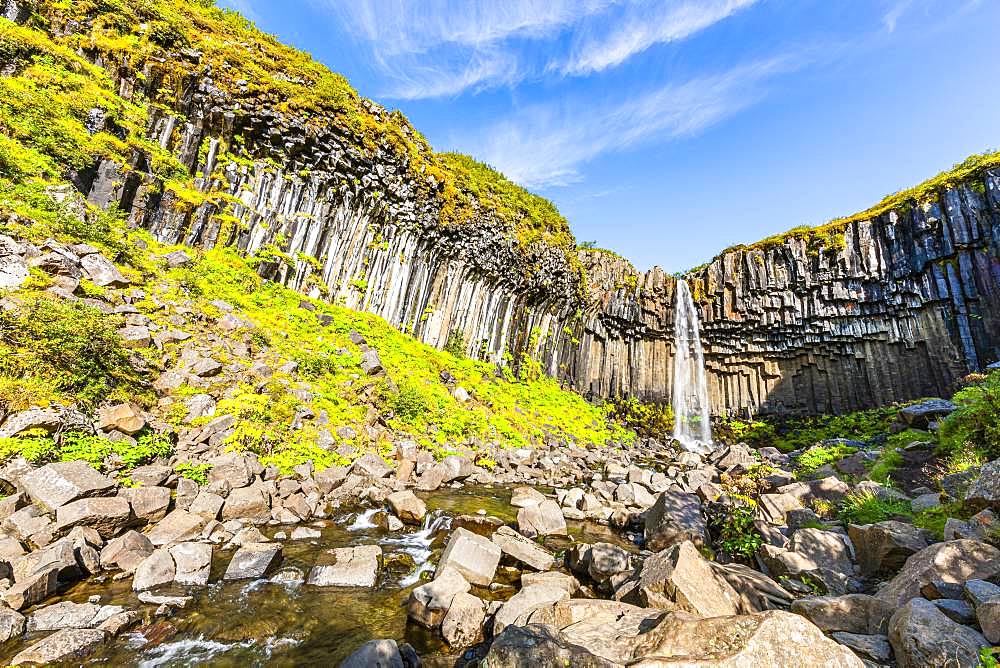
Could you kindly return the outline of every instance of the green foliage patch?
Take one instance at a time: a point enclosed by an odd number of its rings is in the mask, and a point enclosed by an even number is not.
[[[1000,371],[993,371],[980,381],[964,388],[955,394],[952,400],[957,406],[957,410],[942,420],[939,431],[941,448],[943,452],[951,455],[966,452],[972,452],[987,460],[992,460],[1000,457]]]
[[[911,516],[910,503],[904,500],[882,497],[870,490],[863,490],[848,494],[841,503],[838,512],[838,517],[844,525],[853,524],[870,524],[900,517],[907,518]]]
[[[821,467],[849,456],[857,452],[857,448],[840,443],[824,446],[818,445],[810,447],[798,457],[796,473],[799,477],[808,477],[812,475]]]
[[[25,399],[18,394],[25,388],[44,386],[51,389],[42,397],[63,397],[69,402],[78,402],[91,408],[106,400],[126,400],[151,401],[151,391],[116,330],[124,323],[119,316],[105,315],[98,309],[80,302],[66,301],[47,295],[40,295],[13,311],[0,310],[0,388],[4,392],[0,404],[11,406],[23,405]]]

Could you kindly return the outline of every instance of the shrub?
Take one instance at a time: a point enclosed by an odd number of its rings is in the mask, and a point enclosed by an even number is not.
[[[909,503],[904,500],[879,497],[875,492],[869,490],[861,490],[847,495],[841,503],[838,516],[843,524],[869,524],[883,521],[897,517],[909,517],[911,512]]]
[[[746,498],[741,499],[737,497],[736,503],[714,519],[711,527],[712,535],[717,536],[716,547],[735,559],[746,562],[751,560],[763,542],[763,538],[754,526],[756,504],[752,499]]]
[[[200,464],[194,464],[190,462],[183,462],[176,465],[174,470],[179,476],[193,481],[200,485],[206,485],[208,481],[208,471],[212,468],[211,464],[206,463]]]
[[[150,392],[140,373],[132,363],[130,354],[116,331],[122,323],[120,317],[105,315],[95,308],[78,302],[70,302],[48,297],[40,297],[25,304],[15,312],[0,311],[0,377],[11,379],[33,379],[47,384],[73,401],[92,407],[109,398],[133,399],[142,402],[150,399]]]
[[[464,357],[465,353],[465,340],[464,335],[460,329],[454,329],[449,332],[447,341],[444,347],[444,350],[458,357]]]
[[[609,406],[608,412],[610,417],[622,423],[626,428],[635,430],[640,436],[663,438],[673,433],[674,423],[674,414],[671,406],[667,404],[649,403],[640,401],[634,397],[620,397],[608,402]]]
[[[982,454],[988,461],[1000,457],[1000,371],[994,371],[979,383],[968,386],[956,393],[952,400],[958,406],[957,410],[942,420],[939,432],[942,449],[947,452],[955,452],[970,449]]]

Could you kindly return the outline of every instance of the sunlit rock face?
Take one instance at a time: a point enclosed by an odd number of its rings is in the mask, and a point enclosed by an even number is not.
[[[174,152],[191,171],[197,192],[211,196],[195,206],[178,207],[178,195],[160,189],[139,164],[125,175],[108,163],[76,181],[93,202],[106,206],[117,203],[160,240],[208,248],[224,243],[249,254],[271,246],[291,260],[261,265],[261,274],[312,295],[376,314],[431,345],[442,347],[460,334],[467,354],[508,363],[527,351],[548,373],[590,397],[628,396],[669,402],[673,380],[675,279],[658,268],[639,274],[624,260],[600,251],[579,251],[583,273],[562,251],[537,244],[524,247],[487,211],[462,225],[442,226],[432,177],[414,177],[387,146],[362,152],[332,124],[317,130],[271,110],[236,106],[209,82],[193,76],[183,106],[171,112],[155,109],[149,123],[149,137]],[[765,249],[731,249],[687,276],[699,311],[713,414],[839,412],[948,391],[958,377],[1000,358],[1000,172],[994,170],[939,193],[936,201],[849,224],[842,250],[809,249],[805,240],[792,238]],[[258,160],[221,165],[220,148],[238,138]],[[122,77],[119,87],[127,97],[137,83]],[[152,74],[143,85],[158,86]],[[228,205],[225,217],[212,217]]]

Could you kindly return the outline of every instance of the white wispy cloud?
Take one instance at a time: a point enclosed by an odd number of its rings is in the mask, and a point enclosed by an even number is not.
[[[362,42],[384,79],[383,97],[402,99],[445,97],[469,91],[516,85],[524,80],[549,76],[583,76],[615,67],[654,45],[684,39],[758,0],[503,0],[309,0],[326,11]]]
[[[882,23],[886,30],[891,33],[895,31],[897,24],[900,19],[907,11],[911,9],[914,3],[913,0],[894,0],[882,17]]]
[[[655,45],[681,40],[708,27],[757,2],[757,0],[700,0],[694,1],[639,3],[630,4],[625,11],[616,12],[609,31],[607,20],[587,25],[576,35],[570,57],[561,63],[553,63],[549,66],[567,74],[577,75],[598,72],[617,66]]]
[[[765,81],[802,64],[798,59],[780,57],[739,66],[722,73],[665,85],[628,100],[601,105],[577,100],[565,100],[557,104],[531,107],[482,131],[476,144],[462,148],[499,169],[510,178],[527,187],[536,189],[567,184],[579,180],[579,167],[599,155],[654,141],[663,141],[696,134],[757,102],[765,93]]]

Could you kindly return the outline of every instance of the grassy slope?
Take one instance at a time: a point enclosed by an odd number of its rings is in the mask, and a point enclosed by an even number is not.
[[[465,449],[488,451],[491,441],[506,447],[534,445],[550,437],[566,442],[600,444],[630,440],[635,436],[609,419],[607,408],[593,405],[538,372],[517,379],[510,370],[437,350],[401,333],[380,318],[316,300],[305,300],[299,293],[260,278],[253,268],[259,257],[244,258],[228,248],[199,254],[191,266],[167,270],[158,258],[174,248],[164,247],[143,232],[125,230],[117,217],[92,209],[86,222],[51,201],[43,192],[24,186],[20,191],[34,195],[20,202],[18,222],[0,224],[0,231],[40,243],[51,236],[66,243],[88,241],[119,262],[121,270],[144,296],[134,306],[163,329],[177,327],[168,320],[181,308],[194,314],[181,329],[194,335],[193,341],[224,363],[248,368],[253,359],[234,355],[226,338],[246,342],[276,370],[286,361],[296,361],[298,370],[276,373],[267,383],[233,382],[233,373],[218,378],[210,392],[221,397],[217,414],[232,413],[241,418],[231,446],[253,450],[285,469],[310,458],[320,467],[343,462],[340,456],[318,446],[319,425],[310,421],[298,429],[291,424],[302,408],[329,415],[330,429],[352,426],[360,436],[343,439],[362,451],[384,449],[392,438],[412,438],[438,456]],[[10,296],[24,305],[20,314],[0,317],[0,410],[13,411],[57,401],[93,408],[106,400],[135,399],[180,429],[186,416],[182,400],[205,389],[181,386],[168,401],[157,402],[149,387],[160,371],[173,365],[185,344],[167,344],[164,359],[152,348],[128,354],[115,339],[123,318],[75,303],[65,303],[47,293],[53,279],[37,269],[27,285]],[[352,330],[362,334],[379,353],[389,375],[372,379],[362,372],[360,350],[350,340]],[[215,302],[223,299],[254,325],[250,330],[226,335],[213,324],[222,312]],[[84,281],[80,291],[86,296],[113,304],[120,303],[119,291],[103,289]],[[446,370],[473,396],[467,403],[457,401],[439,377]],[[372,410],[388,424],[390,434],[371,438],[364,432]],[[40,449],[35,440],[2,443],[3,453]],[[322,325],[316,315],[330,316],[330,324]],[[307,390],[306,400],[292,390]]]

